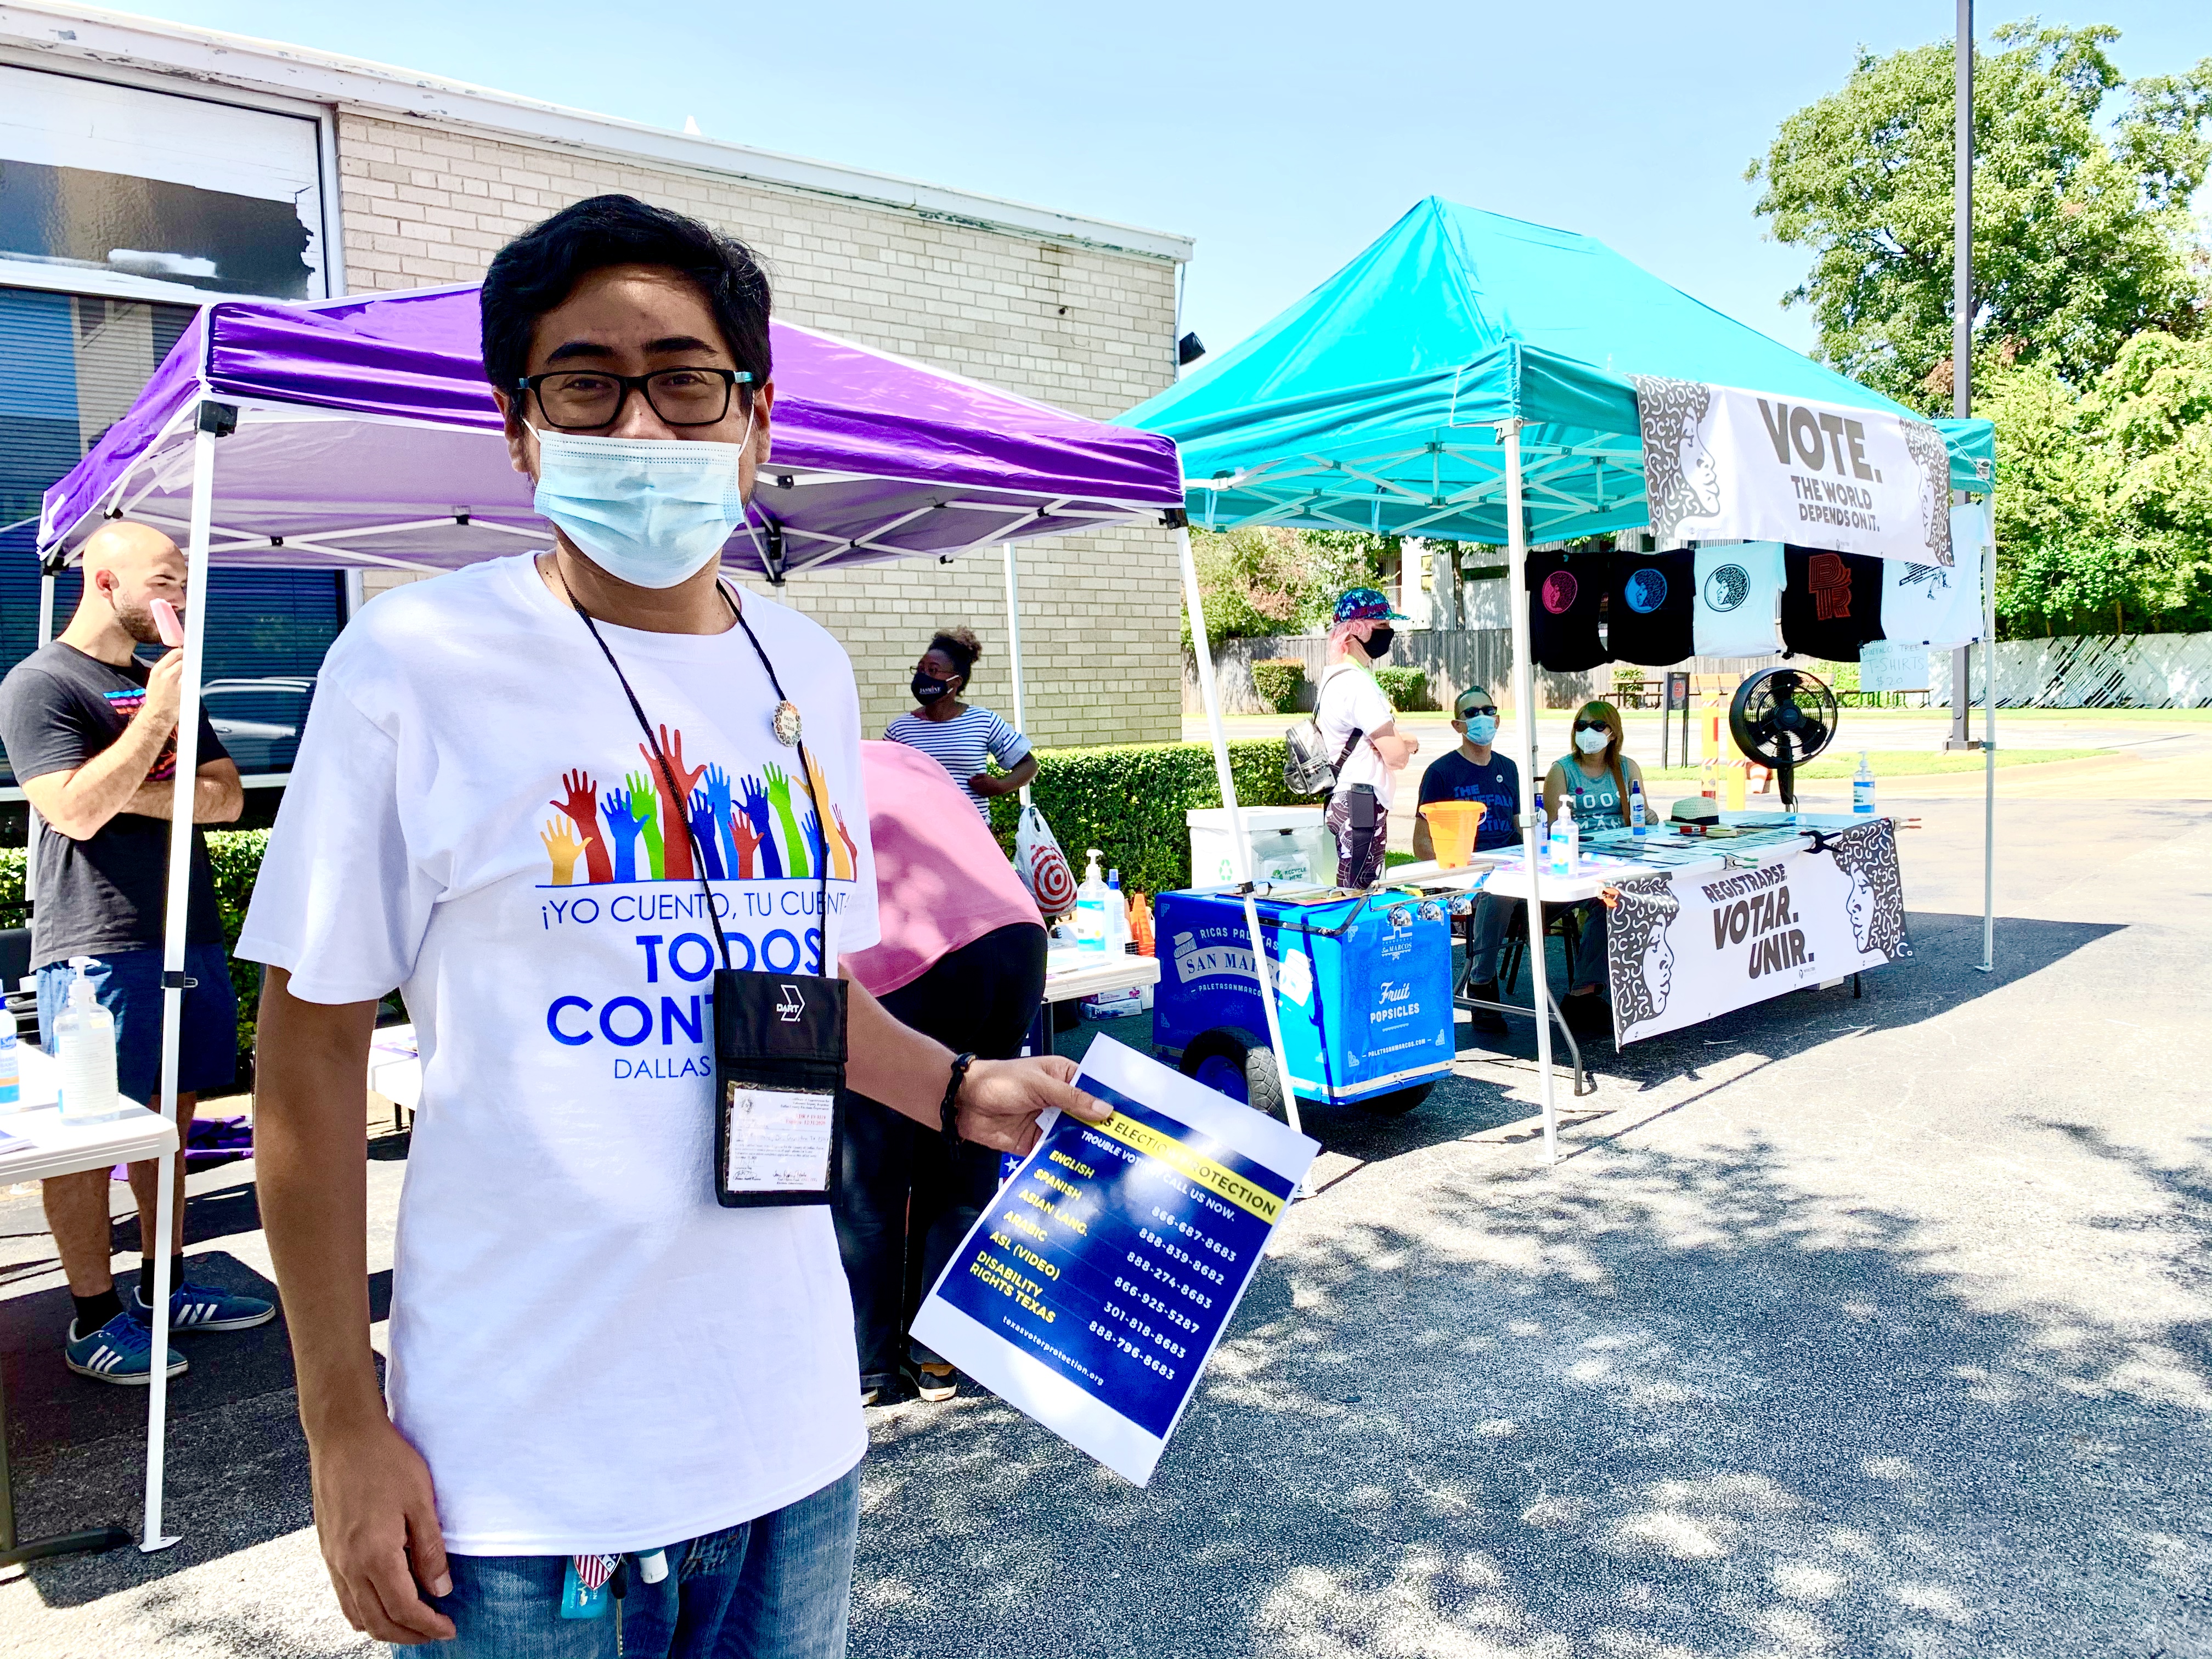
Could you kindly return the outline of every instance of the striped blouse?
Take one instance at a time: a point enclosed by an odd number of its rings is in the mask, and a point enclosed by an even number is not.
[[[985,770],[987,759],[994,758],[1003,769],[1012,769],[1030,754],[1030,742],[994,711],[973,704],[948,721],[931,721],[910,713],[896,717],[885,730],[884,738],[922,750],[939,762],[988,821],[988,799],[974,790],[968,781]]]

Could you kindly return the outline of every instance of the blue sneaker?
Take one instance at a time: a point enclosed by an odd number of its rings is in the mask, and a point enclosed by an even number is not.
[[[103,1382],[125,1386],[146,1386],[151,1379],[151,1332],[126,1310],[90,1334],[80,1336],[73,1319],[64,1352],[65,1362],[73,1372]],[[187,1370],[187,1361],[173,1348],[168,1348],[167,1375],[173,1378]]]
[[[275,1304],[264,1299],[228,1292],[219,1288],[187,1282],[178,1286],[170,1297],[169,1318],[171,1332],[230,1331],[249,1328],[266,1323],[276,1316]],[[153,1310],[139,1289],[134,1286],[128,1310],[135,1319],[150,1326]]]

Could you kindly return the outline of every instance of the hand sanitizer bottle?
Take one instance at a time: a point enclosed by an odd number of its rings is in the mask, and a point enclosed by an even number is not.
[[[1564,802],[1560,819],[1565,830],[1565,862],[1563,873],[1571,874],[1577,869],[1581,857],[1579,845],[1579,823],[1574,815],[1571,798]]]
[[[1557,814],[1550,826],[1547,842],[1547,873],[1556,876],[1566,876],[1571,870],[1573,855],[1569,838],[1572,823],[1571,806],[1563,799]]]
[[[0,1008],[0,1114],[22,1109],[20,1048],[15,1015]]]
[[[1862,750],[1859,765],[1852,782],[1852,811],[1855,815],[1871,816],[1876,812],[1875,793],[1875,779],[1871,769],[1869,751]]]
[[[79,956],[70,960],[76,973],[71,983],[67,1006],[55,1022],[54,1035],[59,1078],[61,1116],[66,1122],[99,1121],[115,1115],[123,1106],[118,1091],[116,1031],[113,1018],[100,1004],[87,971],[94,959]]]
[[[1648,830],[1646,808],[1640,781],[1632,781],[1630,787],[1629,824],[1633,835],[1639,837],[1646,836]]]
[[[1109,954],[1134,952],[1134,939],[1129,919],[1127,898],[1122,888],[1120,873],[1117,868],[1107,872],[1106,948]]]
[[[1085,873],[1078,892],[1074,925],[1079,948],[1086,951],[1104,951],[1107,947],[1107,927],[1108,890],[1100,866],[1102,849],[1088,849]]]

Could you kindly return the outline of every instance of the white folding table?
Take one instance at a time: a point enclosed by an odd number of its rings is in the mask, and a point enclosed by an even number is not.
[[[57,1067],[49,1057],[27,1043],[21,1043],[22,1109],[0,1111],[0,1187],[167,1156],[178,1144],[174,1127],[157,1113],[136,1106],[111,1119],[94,1123],[64,1123],[58,1110]],[[118,1525],[107,1526],[18,1542],[8,1465],[4,1381],[0,1379],[0,1568],[58,1555],[106,1550],[131,1542],[132,1534]]]

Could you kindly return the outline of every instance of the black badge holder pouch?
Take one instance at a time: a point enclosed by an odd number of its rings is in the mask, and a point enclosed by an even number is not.
[[[714,1193],[725,1208],[830,1203],[843,1126],[841,1100],[847,1056],[848,988],[842,979],[828,974],[778,973],[733,969],[720,921],[714,928],[722,963],[713,975],[714,1060]],[[798,712],[787,700],[772,664],[728,591],[722,590],[779,699],[775,726],[779,738],[793,744],[809,781],[819,776],[798,736]],[[639,701],[592,618],[571,593],[570,599],[622,684],[671,799],[678,799],[672,772]],[[826,967],[830,933],[827,849],[821,851],[818,908],[822,963]],[[709,915],[715,915],[711,884],[701,875]],[[815,802],[817,822],[827,823],[828,801]],[[695,869],[707,867],[687,823],[694,844]]]

